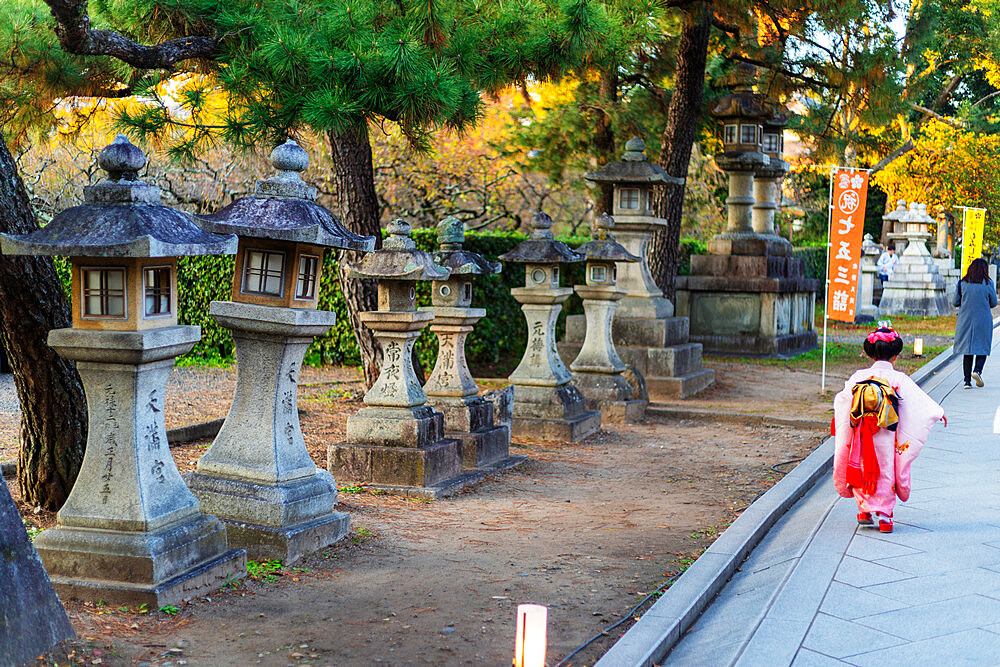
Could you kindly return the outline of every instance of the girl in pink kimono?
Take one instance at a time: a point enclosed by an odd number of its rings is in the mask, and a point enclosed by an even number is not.
[[[909,376],[894,369],[892,364],[903,348],[902,338],[890,328],[882,327],[868,335],[864,343],[864,352],[875,361],[870,368],[855,372],[834,399],[834,424],[835,446],[833,475],[836,491],[843,497],[856,499],[858,507],[857,523],[864,525],[877,524],[881,532],[892,532],[894,507],[897,497],[904,502],[909,498],[911,485],[910,469],[936,422],[946,419],[942,408],[915,384]]]

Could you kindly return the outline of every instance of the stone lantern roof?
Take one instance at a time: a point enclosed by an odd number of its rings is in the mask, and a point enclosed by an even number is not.
[[[349,277],[353,278],[413,281],[432,280],[447,280],[452,270],[436,264],[431,254],[425,251],[417,250],[411,235],[412,229],[410,225],[401,219],[396,219],[385,226],[389,236],[383,243],[382,249],[365,255],[360,263],[347,265]]]
[[[659,165],[649,162],[645,153],[646,145],[639,137],[632,137],[626,144],[624,153],[621,161],[609,162],[596,171],[583,174],[585,180],[595,183],[608,183],[622,185],[632,184],[637,185],[661,185],[670,183],[680,185],[684,184],[684,179],[670,176]]]
[[[220,235],[204,231],[195,222],[193,216],[161,203],[159,187],[139,180],[138,173],[146,164],[146,156],[123,135],[119,136],[99,154],[99,166],[108,173],[108,179],[84,189],[85,203],[60,212],[44,227],[31,233],[18,235],[0,234],[0,249],[6,254],[88,257],[171,257],[191,255],[232,254],[236,252],[237,238],[231,235]]]
[[[436,265],[451,269],[451,276],[464,275],[487,275],[500,273],[502,268],[500,262],[491,262],[487,260],[480,254],[466,250],[462,247],[464,240],[464,222],[453,216],[448,216],[438,223],[438,239],[441,249],[433,253],[433,259]]]
[[[270,152],[270,161],[279,174],[268,179],[257,182],[254,195],[238,199],[217,212],[199,217],[200,224],[208,231],[223,233],[233,233],[243,237],[304,243],[313,245],[364,251],[373,251],[376,237],[358,235],[345,228],[331,212],[316,202],[316,189],[305,183],[299,174],[309,166],[309,155],[294,141],[290,139]]]
[[[712,117],[722,120],[731,119],[743,119],[763,122],[768,113],[763,96],[752,89],[757,76],[755,67],[747,63],[739,62],[726,82],[732,87],[732,92],[722,97],[709,112]]]
[[[529,238],[498,258],[502,261],[516,263],[543,264],[551,264],[579,262],[586,259],[585,255],[575,251],[564,243],[555,239],[551,229],[553,223],[551,217],[539,210],[533,217],[532,224],[533,229]]]
[[[616,241],[614,235],[611,231],[614,225],[614,219],[605,213],[595,219],[592,231],[591,240],[578,247],[576,251],[584,254],[588,261],[619,262],[637,262],[641,259],[630,252]]]

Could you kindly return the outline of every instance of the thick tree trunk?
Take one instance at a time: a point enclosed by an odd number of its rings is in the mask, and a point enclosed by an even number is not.
[[[376,247],[381,247],[380,208],[375,189],[371,149],[367,127],[352,131],[329,135],[337,196],[337,213],[347,228],[355,233],[376,236]],[[339,254],[338,270],[341,288],[344,294],[351,325],[360,349],[366,386],[371,387],[377,379],[381,362],[381,349],[371,331],[361,323],[358,313],[377,309],[377,290],[375,281],[350,279],[346,277],[346,263],[359,261],[364,254],[354,251],[344,251]]]
[[[668,108],[666,125],[662,135],[660,155],[657,161],[670,176],[686,178],[702,104],[708,43],[711,29],[712,10],[710,4],[699,2],[691,5],[686,12],[678,46],[675,84]],[[655,213],[666,220],[666,226],[659,229],[650,243],[649,262],[653,277],[669,299],[674,300],[674,279],[678,266],[678,256],[685,185],[668,185],[657,190],[653,204]]]
[[[599,97],[604,110],[598,116],[595,128],[594,143],[600,166],[618,158],[615,147],[615,140],[610,111],[617,102],[618,80],[617,73],[613,71],[603,71],[601,75],[599,86]],[[608,183],[601,183],[599,187],[599,195],[595,202],[595,216],[605,212],[610,215],[613,211],[613,186]]]
[[[47,257],[3,256],[0,260],[0,338],[11,365],[21,409],[20,448],[18,464],[18,479],[23,499],[52,511],[62,506],[77,476],[86,443],[87,416],[84,392],[74,364],[61,358],[45,343],[50,329],[72,326],[69,307],[51,259]],[[17,172],[16,164],[5,142],[0,137],[0,233],[28,233],[38,228],[25,188]]]

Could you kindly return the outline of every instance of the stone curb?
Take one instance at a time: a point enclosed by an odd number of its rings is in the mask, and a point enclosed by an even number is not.
[[[650,403],[646,411],[646,418],[659,418],[701,420],[709,419],[713,421],[743,425],[776,425],[807,429],[817,429],[826,430],[829,426],[829,422],[824,420],[787,418],[747,413],[707,410],[703,409],[678,407],[667,404]]]
[[[170,446],[174,446],[209,438],[214,438],[218,433],[224,421],[223,417],[167,430],[167,440]],[[1,462],[0,469],[4,477],[14,477],[16,473],[16,462]]]
[[[226,418],[217,418],[211,420],[195,423],[167,430],[167,442],[172,446],[209,438],[214,438],[219,432]]]
[[[827,438],[817,449],[746,509],[726,530],[598,661],[594,667],[622,667],[627,666],[652,667],[663,659],[681,636],[694,622],[770,528],[820,479],[832,469],[833,438]],[[911,377],[922,386],[959,356],[949,347],[915,372]],[[1000,324],[1000,317],[994,320],[994,329]]]

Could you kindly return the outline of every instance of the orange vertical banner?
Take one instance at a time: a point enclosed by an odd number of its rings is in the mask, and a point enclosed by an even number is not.
[[[856,315],[859,273],[866,201],[869,178],[869,172],[839,168],[833,172],[830,227],[829,234],[827,290],[827,315],[829,319],[853,323]]]

